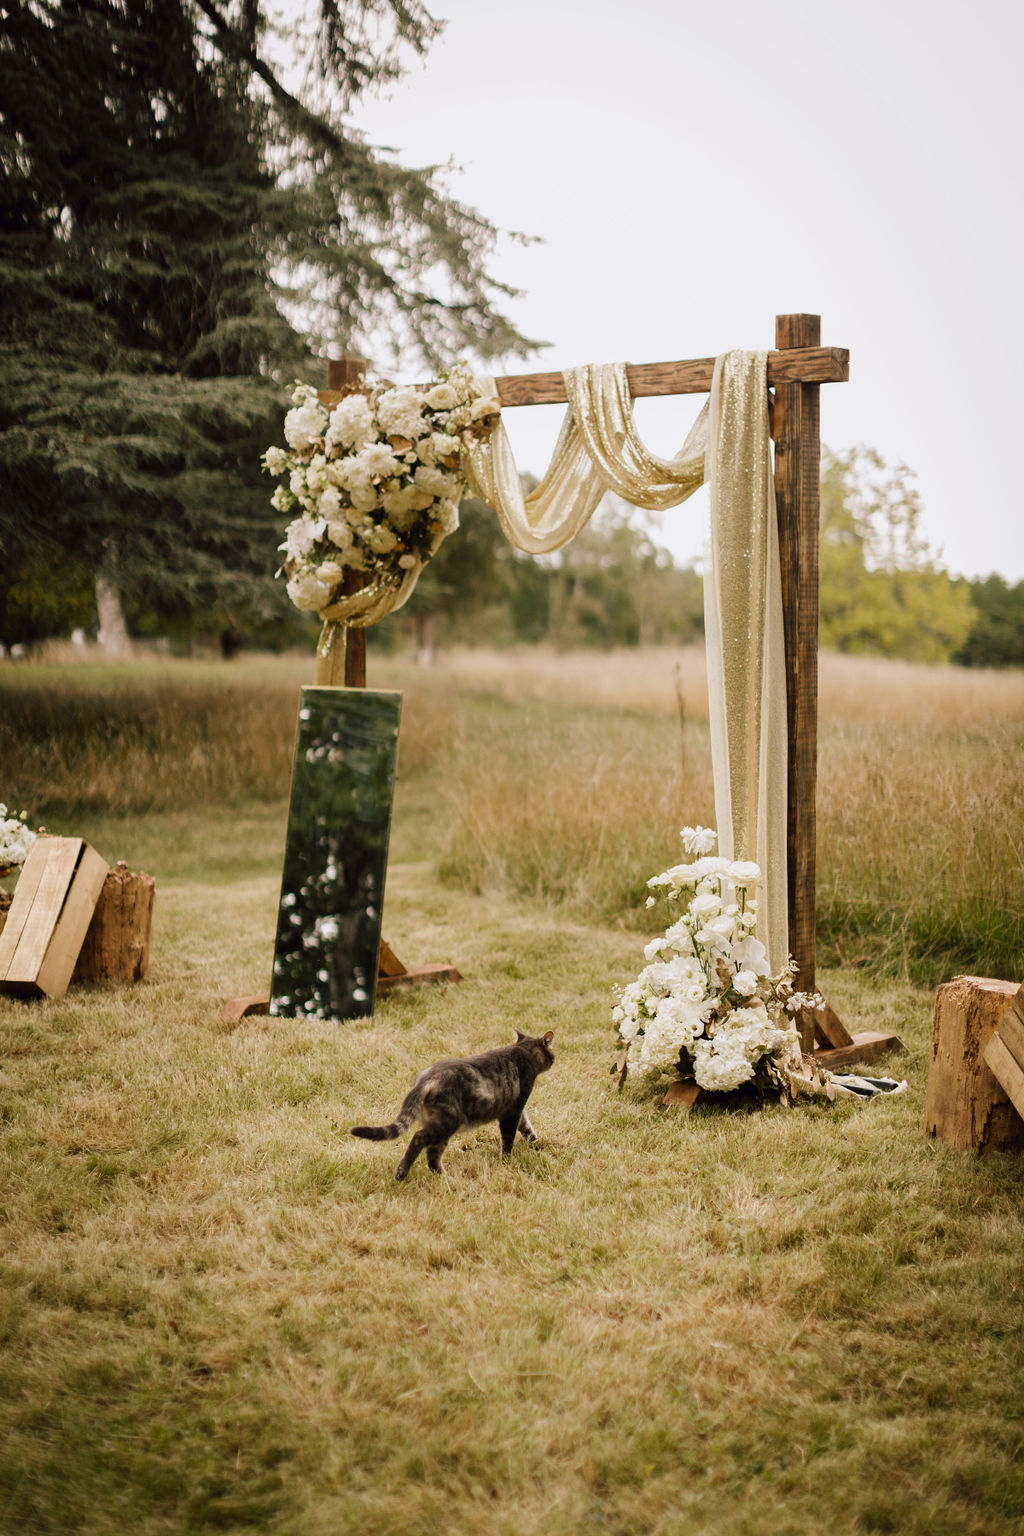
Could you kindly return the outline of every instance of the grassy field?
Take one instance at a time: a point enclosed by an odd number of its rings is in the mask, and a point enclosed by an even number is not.
[[[377,684],[408,688],[384,934],[408,963],[455,962],[464,982],[385,998],[372,1022],[219,1021],[223,1000],[266,988],[276,915],[295,696],[309,663],[94,676],[4,674],[5,768],[17,802],[45,782],[51,823],[158,877],[151,978],[130,990],[73,988],[60,1002],[0,1002],[0,1531],[90,1536],[281,1532],[286,1536],[413,1536],[441,1529],[470,1536],[762,1536],[813,1532],[1010,1536],[1024,1521],[1024,1344],[1020,1255],[1024,1194],[1019,1157],[966,1158],[920,1134],[933,994],[903,973],[881,980],[863,964],[824,969],[819,982],[849,1025],[898,1032],[908,1052],[883,1064],[909,1081],[906,1095],[870,1104],[728,1114],[663,1110],[656,1092],[614,1089],[610,993],[638,969],[642,940],[616,893],[674,857],[680,816],[709,819],[697,657],[677,658],[641,698],[640,674],[579,660],[454,658],[433,678],[372,662]],[[1020,733],[1020,679],[834,670],[823,680],[826,826],[843,826],[828,786],[841,765],[863,821],[823,857],[847,874],[917,846],[921,880],[941,847],[947,914],[1001,816],[1016,807],[1009,758]],[[554,1030],[558,1060],[530,1103],[542,1144],[500,1161],[495,1128],[453,1142],[441,1180],[419,1163],[403,1186],[392,1179],[401,1147],[354,1141],[348,1125],[390,1117],[420,1066],[508,1040],[513,1029]],[[524,859],[525,829],[546,805],[546,819]],[[647,840],[631,868],[623,847],[640,829]],[[621,868],[595,898],[601,861]],[[554,766],[570,788],[540,793]],[[172,694],[189,688],[186,721]]]
[[[692,649],[561,655],[545,650],[443,653],[430,669],[371,654],[371,684],[404,691],[397,826],[403,855],[435,860],[440,877],[455,888],[536,897],[582,921],[641,923],[644,881],[676,858],[681,824],[714,821],[703,654]],[[934,984],[958,970],[1012,976],[1024,953],[1024,674],[921,666],[828,655],[822,657],[818,830],[818,925],[821,956],[831,964]],[[180,843],[145,855],[155,867],[192,846],[196,807],[283,807],[288,787],[299,685],[313,678],[310,658],[136,667],[9,667],[0,671],[0,748],[6,801],[26,807],[54,830],[105,829],[104,816],[133,822],[156,811],[178,814]]]

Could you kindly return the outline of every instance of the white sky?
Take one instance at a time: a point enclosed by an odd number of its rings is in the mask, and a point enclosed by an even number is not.
[[[519,330],[553,344],[515,372],[617,360],[646,362],[773,346],[775,313],[820,312],[823,343],[851,349],[851,381],[822,387],[822,439],[837,450],[865,443],[916,471],[925,536],[953,573],[1024,578],[1024,523],[1018,455],[1021,447],[1024,217],[1021,194],[1024,9],[1016,0],[856,0],[434,0],[433,12],[449,19],[445,36],[386,98],[361,104],[351,121],[410,165],[455,160],[448,188],[503,229],[523,230],[544,242],[524,248],[502,240],[491,269],[525,292],[509,309]],[[555,439],[561,406],[505,413],[520,469],[543,474]],[[702,397],[637,402],[637,423],[656,453],[679,449]],[[707,510],[700,496],[665,514],[660,539],[682,560],[700,556]]]

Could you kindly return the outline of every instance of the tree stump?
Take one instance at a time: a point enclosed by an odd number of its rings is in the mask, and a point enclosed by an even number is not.
[[[984,1060],[985,1049],[1019,990],[1019,983],[988,978],[959,976],[939,988],[936,997],[923,1129],[957,1149],[980,1153],[1024,1149],[1024,1122]]]
[[[147,978],[149,968],[152,915],[155,893],[155,881],[143,872],[133,874],[122,860],[107,875],[72,978],[77,981],[127,984]]]

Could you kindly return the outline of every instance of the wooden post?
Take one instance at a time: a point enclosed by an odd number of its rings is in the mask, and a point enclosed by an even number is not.
[[[127,984],[146,979],[149,969],[153,906],[155,894],[155,880],[144,872],[133,873],[122,860],[107,874],[73,974],[74,981]]]
[[[329,405],[349,394],[359,392],[365,388],[366,364],[364,360],[348,356],[328,361],[328,389],[319,393],[322,400]],[[345,687],[366,687],[366,628],[345,627]],[[346,594],[357,589],[358,578],[354,572],[347,572],[345,586]]]
[[[937,988],[923,1125],[924,1132],[959,1150],[983,1153],[1024,1149],[1024,1122],[985,1057],[1009,1013],[1006,1035],[1013,1041],[1013,1010],[1019,991],[1017,982],[961,975]]]
[[[786,653],[788,754],[787,851],[790,950],[799,967],[800,990],[811,991],[815,986],[817,694],[819,494],[820,460],[820,386],[816,383],[777,383],[774,403],[775,487],[779,536]],[[820,346],[820,316],[796,314],[776,317],[776,350]]]

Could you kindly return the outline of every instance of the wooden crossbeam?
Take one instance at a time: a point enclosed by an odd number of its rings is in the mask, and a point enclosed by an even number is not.
[[[797,346],[769,352],[767,358],[768,387],[794,383],[847,382],[849,377],[849,351],[841,348],[814,346]],[[625,365],[632,397],[648,397],[707,392],[711,389],[715,358]],[[495,380],[499,400],[503,406],[567,403],[567,395],[561,371],[521,375],[503,376]]]

